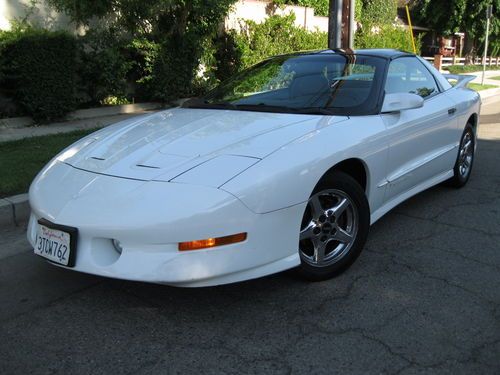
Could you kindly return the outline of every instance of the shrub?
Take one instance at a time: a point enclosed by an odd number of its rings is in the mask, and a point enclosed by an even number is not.
[[[1,78],[1,85],[5,90],[25,112],[33,117],[35,121],[41,122],[61,118],[70,111],[75,109],[76,103],[75,95],[77,48],[77,43],[75,37],[63,32],[51,32],[35,29],[29,29],[22,32],[16,31],[2,33],[0,65],[2,71]]]
[[[212,54],[213,58],[214,74],[217,80],[222,81],[237,73],[241,66],[243,52],[241,47],[237,43],[238,35],[233,29],[217,37],[214,42],[214,50]]]
[[[265,22],[258,24],[252,21],[246,21],[244,29],[241,33],[235,35],[236,48],[241,52],[241,63],[242,67],[248,67],[271,56],[297,51],[327,48],[327,33],[319,32],[310,32],[294,25],[295,16],[291,14],[285,16],[273,15],[266,19]]]
[[[193,35],[185,34],[184,36],[176,38],[172,37],[160,45],[157,57],[153,65],[152,77],[151,84],[153,97],[162,101],[167,102],[180,98],[189,96],[193,94],[193,85],[202,51]]]
[[[0,117],[8,117],[22,115],[22,111],[12,98],[12,92],[16,85],[9,84],[7,75],[8,67],[8,63],[7,59],[3,58],[5,50],[9,44],[16,40],[19,34],[19,30],[15,29],[12,31],[0,31]]]
[[[364,0],[359,2],[363,3],[362,4],[362,15],[360,20],[363,25],[388,25],[392,24],[395,20],[397,15],[397,0]]]
[[[111,95],[106,97],[99,103],[105,106],[113,106],[120,105],[131,104],[131,102],[125,97],[121,97],[111,96]]]
[[[141,100],[150,100],[152,96],[153,69],[160,50],[160,44],[142,37],[140,38],[135,38],[128,44],[127,49],[131,59],[132,65],[128,75],[129,82],[133,84],[133,89],[136,99]]]
[[[102,104],[105,99],[109,97],[116,97],[123,98],[127,96],[127,77],[133,65],[127,51],[128,40],[118,35],[112,30],[89,30],[80,40],[82,50],[79,76],[81,80],[80,83],[79,102],[92,105]]]
[[[16,28],[12,31],[0,32],[0,116],[30,115],[39,122],[61,118],[68,112],[77,108],[99,105],[115,105],[129,103],[132,95],[148,100],[152,97],[149,83],[152,79],[152,72],[158,49],[158,44],[142,38],[131,39],[128,35],[120,35],[112,29],[89,30],[85,36],[75,37],[65,33],[40,30],[26,26]]]
[[[379,27],[375,27],[371,29],[364,27],[358,30],[355,35],[355,48],[391,48],[413,52],[413,49],[410,32],[403,28],[391,25],[386,25]],[[421,38],[417,38],[415,41],[417,51],[421,51]]]
[[[295,16],[291,14],[286,16],[272,15],[260,24],[247,20],[242,22],[242,28],[240,32],[233,30],[226,31],[214,38],[208,45],[204,46],[204,53],[201,59],[204,77],[203,86],[207,87],[230,77],[242,69],[255,64],[271,56],[304,50],[323,49],[327,47],[327,33],[317,32],[310,32],[294,25]]]

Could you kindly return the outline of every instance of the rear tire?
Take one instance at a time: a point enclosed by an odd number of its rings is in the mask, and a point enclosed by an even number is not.
[[[469,180],[472,169],[475,153],[475,134],[472,126],[469,122],[465,128],[460,143],[457,157],[453,172],[454,170],[454,176],[447,181],[448,185],[457,188],[463,187]]]
[[[299,239],[299,251],[301,262],[299,273],[304,277],[313,281],[319,281],[329,279],[342,273],[355,261],[362,251],[368,235],[370,224],[370,209],[365,193],[359,184],[350,176],[341,172],[335,172],[330,176],[323,179],[317,185],[308,201],[303,217]]]

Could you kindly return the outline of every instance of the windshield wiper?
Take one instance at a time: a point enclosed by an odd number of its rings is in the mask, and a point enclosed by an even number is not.
[[[283,106],[268,105],[264,103],[252,104],[234,104],[230,102],[225,101],[217,102],[209,102],[203,99],[198,98],[190,100],[183,105],[183,107],[188,108],[203,108],[226,109],[236,110],[253,111],[261,111],[277,113],[281,113],[285,112],[290,113],[295,113],[299,111],[295,108]]]
[[[269,105],[262,103],[258,103],[260,104],[236,104],[237,109],[246,110],[262,111],[271,112],[281,113],[282,112],[296,112],[296,109],[291,107],[283,106]]]
[[[320,107],[314,107],[296,108],[284,106],[268,105],[263,103],[255,104],[234,104],[226,101],[216,102],[209,102],[206,100],[198,98],[188,100],[181,106],[185,108],[197,108],[220,109],[242,110],[253,111],[262,111],[276,113],[287,113],[308,114],[333,115],[337,114],[331,109]]]
[[[307,114],[316,114],[327,115],[331,116],[337,114],[331,108],[317,107],[306,107],[304,108],[298,108],[297,111],[298,113]]]
[[[236,104],[237,109],[250,110],[265,110],[265,111],[281,113],[283,112],[305,114],[310,114],[333,115],[337,114],[331,109],[322,107],[310,107],[298,108],[283,106],[267,105],[263,103],[257,104]]]

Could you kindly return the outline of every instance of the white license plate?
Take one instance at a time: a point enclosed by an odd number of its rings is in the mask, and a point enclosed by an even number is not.
[[[67,232],[47,227],[41,224],[38,225],[37,234],[34,250],[35,254],[39,255],[48,259],[53,262],[67,266],[70,262],[71,246],[71,235]]]

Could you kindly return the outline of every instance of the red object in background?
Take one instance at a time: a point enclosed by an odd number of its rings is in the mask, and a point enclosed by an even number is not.
[[[454,45],[456,41],[452,38],[448,39],[449,38],[440,37],[439,40],[439,54],[443,55],[444,56],[453,56],[455,55],[455,51],[456,49]]]

